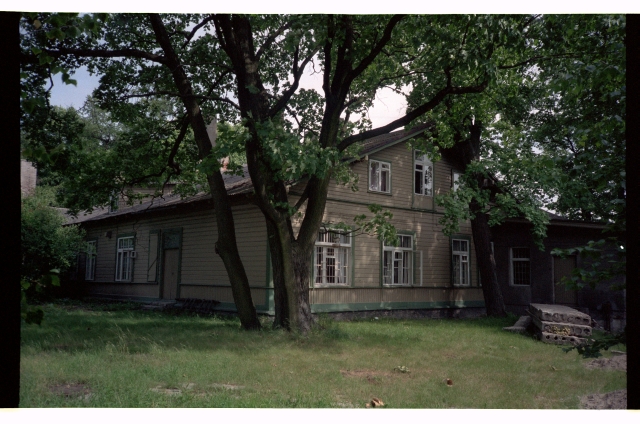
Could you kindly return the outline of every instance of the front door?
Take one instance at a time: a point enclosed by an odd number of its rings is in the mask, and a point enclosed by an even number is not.
[[[165,249],[163,254],[162,291],[162,299],[172,300],[176,298],[178,281],[179,261],[179,249]]]
[[[573,306],[577,306],[577,290],[569,290],[565,288],[565,285],[560,282],[564,276],[570,277],[576,266],[576,256],[571,256],[563,259],[554,256],[554,279],[555,303],[564,305]]]

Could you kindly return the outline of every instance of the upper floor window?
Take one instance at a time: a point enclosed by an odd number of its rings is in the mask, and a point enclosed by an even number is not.
[[[462,174],[458,172],[453,172],[452,175],[452,190],[455,191],[458,189],[459,185],[458,181],[460,177]]]
[[[390,193],[390,163],[380,161],[376,160],[370,160],[369,165],[369,190],[374,191],[386,193]]]
[[[95,268],[97,252],[96,248],[97,246],[97,240],[87,241],[86,250],[85,273],[85,280],[94,280],[95,276]]]
[[[512,285],[530,285],[530,251],[528,247],[515,247],[510,249],[510,281]]]
[[[320,231],[316,243],[315,270],[315,285],[349,285],[349,277],[351,246],[351,238],[349,234],[335,230],[329,231]]]
[[[388,285],[409,285],[413,283],[413,237],[410,235],[398,235],[399,243],[397,247],[383,242],[383,284]]]
[[[414,156],[414,193],[416,194],[428,196],[433,196],[433,165],[432,161],[428,159],[427,155],[423,154],[419,151],[415,151]]]
[[[131,281],[132,276],[134,249],[134,236],[127,236],[125,237],[118,237],[117,242],[116,274],[115,279],[117,281]]]
[[[469,240],[461,239],[452,239],[452,262],[453,284],[463,286],[469,286],[470,284],[469,248]]]

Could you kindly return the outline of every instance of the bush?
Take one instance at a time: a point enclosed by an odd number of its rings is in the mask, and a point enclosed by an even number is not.
[[[21,271],[21,286],[23,293],[23,318],[28,322],[40,322],[42,317],[41,311],[29,310],[26,306],[26,296],[42,293],[51,287],[59,285],[59,274],[65,271],[74,263],[78,252],[83,246],[84,231],[76,226],[63,226],[65,219],[61,212],[53,207],[55,196],[54,187],[37,187],[35,193],[30,196],[23,196],[21,200],[21,252],[22,256]]]

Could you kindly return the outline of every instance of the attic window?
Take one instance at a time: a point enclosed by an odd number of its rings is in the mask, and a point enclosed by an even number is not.
[[[369,190],[372,191],[386,193],[390,193],[390,163],[380,161],[376,160],[370,160],[369,165]]]

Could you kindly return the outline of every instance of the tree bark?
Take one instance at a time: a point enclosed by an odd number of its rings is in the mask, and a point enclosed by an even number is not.
[[[221,172],[217,170],[207,177],[214,203],[219,239],[215,242],[229,277],[233,296],[241,323],[242,327],[246,329],[260,329],[260,324],[252,299],[247,275],[238,251],[235,233],[235,224],[224,182]],[[175,83],[182,97],[183,103],[188,114],[198,148],[200,157],[204,159],[208,156],[212,148],[198,102],[193,95],[193,91],[189,80],[182,68],[180,61],[173,48],[161,18],[156,14],[151,14],[150,19],[158,42],[166,55],[167,65],[171,71]]]
[[[502,317],[506,315],[505,307],[503,298],[497,278],[495,258],[491,248],[490,240],[491,232],[488,222],[488,215],[482,211],[476,200],[474,198],[470,204],[470,209],[475,214],[475,218],[471,220],[472,231],[476,254],[476,258],[478,262],[484,300],[487,313],[488,316]]]
[[[484,300],[488,316],[506,316],[504,301],[498,281],[494,256],[490,246],[491,230],[488,224],[488,217],[474,197],[469,204],[470,211],[476,216],[471,221],[472,231],[476,254],[476,259],[479,265]],[[461,135],[456,136],[459,140],[452,148],[443,150],[443,155],[455,166],[466,171],[467,166],[473,161],[480,158],[480,142],[482,127],[481,122],[476,121],[469,126],[469,138],[463,141]],[[474,176],[480,190],[491,190],[490,184],[485,176],[481,174],[475,174]]]
[[[288,308],[287,292],[285,283],[282,263],[283,259],[280,257],[282,253],[277,240],[277,230],[276,226],[267,220],[267,231],[270,253],[270,260],[273,280],[274,300],[274,308],[275,316],[273,324],[274,329],[280,328],[289,329]]]

